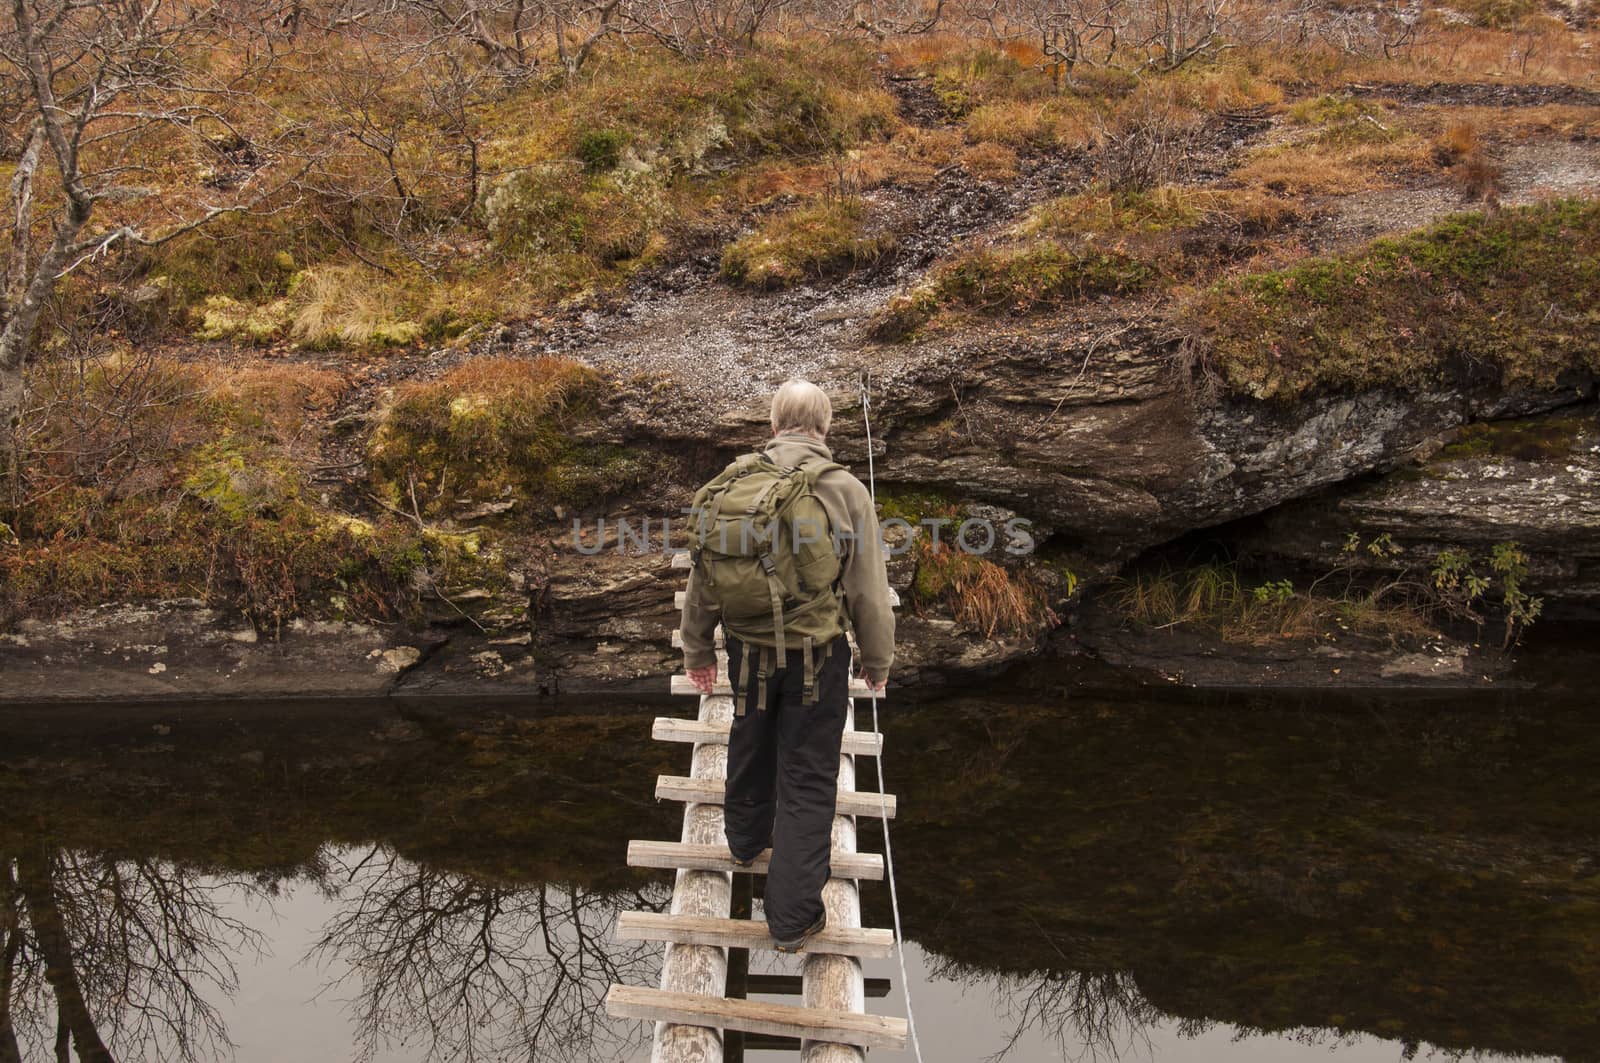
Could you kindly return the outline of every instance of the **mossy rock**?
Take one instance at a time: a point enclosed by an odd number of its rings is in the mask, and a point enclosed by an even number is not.
[[[1570,373],[1600,373],[1600,202],[1568,199],[1484,213],[1460,213],[1409,235],[1377,240],[1356,252],[1311,260],[1289,268],[1220,281],[1181,309],[1176,320],[1204,361],[1232,389],[1258,398],[1288,401],[1317,390],[1356,390],[1384,386],[1418,390],[1456,379],[1494,378],[1501,387],[1552,388]]]

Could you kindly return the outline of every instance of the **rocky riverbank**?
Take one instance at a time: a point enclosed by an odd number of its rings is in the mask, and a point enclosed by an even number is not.
[[[880,180],[858,192],[867,231],[888,251],[868,265],[766,292],[720,277],[717,243],[640,271],[627,286],[458,342],[351,368],[340,353],[280,349],[254,357],[227,343],[183,352],[183,373],[226,367],[228,383],[195,406],[193,429],[161,428],[188,448],[150,457],[103,493],[119,538],[109,558],[78,509],[52,513],[31,541],[9,541],[3,698],[12,701],[481,693],[533,696],[661,688],[674,666],[672,594],[683,582],[654,540],[643,553],[616,549],[617,524],[674,517],[702,480],[766,435],[766,395],[791,374],[817,379],[835,398],[834,455],[863,474],[868,460],[862,394],[869,389],[879,508],[906,523],[1026,520],[1036,550],[974,562],[924,536],[898,542],[890,579],[903,598],[896,681],[908,687],[972,680],[1040,653],[1082,657],[1148,681],[1215,686],[1471,686],[1506,680],[1499,624],[1512,642],[1530,626],[1600,618],[1600,465],[1593,290],[1570,275],[1592,267],[1593,210],[1581,196],[1600,185],[1591,99],[1524,92],[1491,97],[1527,136],[1499,143],[1496,209],[1470,215],[1448,169],[1448,138],[1423,149],[1454,108],[1486,106],[1486,88],[1364,86],[1291,104],[1220,108],[1190,128],[1170,186],[1130,196],[1103,191],[1104,156],[1070,145],[1021,151],[1013,173],[986,173],[972,159]],[[1284,207],[1256,172],[1264,161],[1375,133],[1407,149],[1383,160],[1382,189],[1310,191]],[[891,81],[909,137],[960,137],[922,78]],[[161,461],[179,470],[170,499],[120,517],[122,497],[138,498]],[[1064,242],[1103,227],[1116,253]],[[977,602],[979,582],[1004,590],[1005,610]],[[1035,273],[1064,269],[1072,283],[1044,291]],[[744,219],[759,231],[782,201]],[[1422,313],[1400,291],[1438,304]]]

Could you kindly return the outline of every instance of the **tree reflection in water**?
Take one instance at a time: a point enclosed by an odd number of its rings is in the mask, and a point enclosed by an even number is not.
[[[611,1025],[604,1019],[603,998],[611,982],[650,984],[659,978],[660,945],[613,942],[610,934],[618,912],[628,908],[662,911],[670,898],[665,889],[603,893],[577,886],[501,884],[413,863],[382,846],[330,853],[322,884],[339,903],[310,955],[325,968],[344,968],[328,983],[331,989],[354,992],[348,999],[363,1060],[390,1044],[424,1039],[429,1060],[451,1061],[510,1056],[562,1063],[622,1059],[650,1035],[644,1024]]]
[[[1136,1049],[1141,1057],[1150,1056],[1150,1028],[1168,1017],[1141,994],[1130,973],[1115,971],[1046,970],[1020,974],[1004,974],[945,961],[930,968],[930,978],[950,981],[967,989],[987,988],[993,999],[996,1017],[1007,1031],[1001,1047],[986,1058],[989,1063],[1000,1063],[1035,1039],[1053,1046],[1056,1059],[1075,1061],[1115,1060]]]
[[[119,860],[91,854],[41,848],[0,856],[0,1061],[50,1054],[65,1062],[70,1048],[80,1060],[144,1059],[211,1060],[228,1055],[232,1048],[215,1001],[237,990],[237,959],[260,954],[262,934],[227,911],[228,903],[243,896],[264,897],[265,891],[258,881],[150,860]]]
[[[423,1045],[428,1060],[451,1061],[509,1057],[571,1063],[622,1059],[649,1038],[647,1025],[610,1023],[603,1014],[603,995],[614,980],[646,985],[659,977],[660,946],[610,940],[617,913],[626,907],[662,911],[670,896],[664,888],[606,893],[578,886],[504,884],[410,862],[382,845],[358,850],[329,848],[318,855],[308,879],[334,908],[307,958],[329,973],[323,992],[347,993],[358,1057],[369,1060],[393,1044]],[[72,851],[42,849],[0,857],[0,1063],[37,1059],[207,1061],[228,1058],[233,1051],[219,1006],[239,989],[238,967],[260,959],[264,937],[245,919],[268,908],[284,879],[244,876],[153,860],[120,860]]]

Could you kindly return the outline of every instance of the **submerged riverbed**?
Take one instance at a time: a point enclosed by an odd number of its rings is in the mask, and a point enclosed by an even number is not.
[[[926,1060],[1375,1060],[1458,1057],[1600,1059],[1600,727],[1578,693],[1376,702],[1070,691],[1035,671],[1029,684],[885,708],[889,781],[902,806],[893,835],[918,1027]],[[660,947],[612,941],[616,912],[667,903],[669,875],[624,868],[627,839],[676,837],[680,806],[650,799],[655,774],[682,772],[688,749],[649,741],[652,716],[689,710],[684,702],[546,706],[536,712],[447,702],[367,702],[0,709],[0,852],[17,883],[0,887],[26,929],[11,960],[10,1013],[26,1060],[52,1058],[57,992],[43,979],[46,952],[77,975],[85,1023],[122,1059],[223,1059],[230,1039],[239,1061],[456,1059],[625,1060],[648,1058],[647,1028],[607,1020],[599,1004],[611,980],[654,984]],[[867,972],[894,985],[871,1009],[904,1015],[897,968],[882,960]],[[865,884],[865,922],[890,925],[887,887]],[[796,960],[756,956],[756,974],[795,974]],[[880,848],[876,824],[863,821],[863,848]],[[795,1057],[751,1049],[751,1060]]]

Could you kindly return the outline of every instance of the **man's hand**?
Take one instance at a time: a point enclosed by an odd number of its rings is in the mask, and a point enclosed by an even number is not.
[[[718,666],[714,663],[703,668],[686,670],[688,677],[698,690],[704,695],[711,695],[717,678]]]
[[[859,676],[869,687],[873,691],[877,693],[883,693],[886,686],[886,679],[878,680],[873,679],[864,668],[860,671]]]

